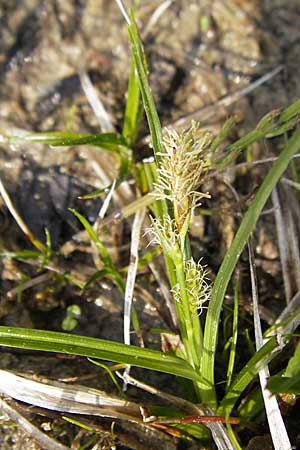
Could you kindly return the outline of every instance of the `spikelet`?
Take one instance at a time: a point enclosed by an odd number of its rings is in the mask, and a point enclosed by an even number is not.
[[[210,298],[211,292],[211,286],[207,280],[207,275],[208,273],[205,267],[201,265],[201,260],[197,263],[192,259],[185,262],[185,272],[186,288],[188,295],[190,307],[191,317],[196,315],[201,314],[203,307],[204,303],[208,302]],[[179,303],[181,302],[181,295],[179,285],[176,285],[172,290],[173,297],[176,302]]]
[[[188,217],[193,209],[201,204],[202,199],[210,197],[208,193],[199,192],[198,189],[204,179],[206,174],[210,167],[210,146],[212,139],[211,133],[204,131],[199,132],[199,125],[193,122],[190,129],[179,134],[174,130],[168,129],[164,129],[164,133],[163,142],[166,152],[158,154],[161,158],[161,163],[158,169],[158,179],[155,185],[155,194],[157,198],[168,199],[172,204],[174,211],[174,217],[177,224],[179,232],[183,228]]]

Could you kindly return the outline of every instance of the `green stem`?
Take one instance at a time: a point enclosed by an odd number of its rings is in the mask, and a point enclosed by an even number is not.
[[[199,367],[200,361],[200,348],[196,348],[195,343],[194,335],[196,330],[193,329],[193,324],[195,320],[192,316],[190,306],[188,291],[186,283],[185,270],[184,260],[181,254],[176,259],[175,265],[177,282],[179,287],[180,295],[180,300],[179,317],[180,323],[184,329],[182,336],[187,358],[191,365],[196,368]]]

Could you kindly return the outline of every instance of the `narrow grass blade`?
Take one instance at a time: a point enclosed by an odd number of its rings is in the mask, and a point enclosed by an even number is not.
[[[297,346],[293,355],[290,359],[286,369],[282,375],[277,375],[270,378],[268,385],[268,389],[272,392],[276,394],[293,394],[300,395],[300,342],[298,342]]]
[[[137,73],[139,82],[139,88],[142,98],[143,104],[147,119],[151,135],[155,160],[158,165],[161,156],[165,151],[162,141],[162,132],[161,125],[157,111],[154,102],[150,86],[149,86],[146,61],[138,31],[134,18],[133,12],[131,12],[130,23],[128,29],[132,52],[132,56]],[[168,213],[167,201],[158,201],[156,209],[156,216],[161,218]],[[169,274],[174,272],[173,269],[171,258],[165,257]]]
[[[215,166],[220,169],[226,167],[234,161],[242,149],[246,148],[254,142],[261,139],[277,136],[284,134],[289,130],[295,127],[299,123],[300,113],[300,102],[297,101],[281,113],[280,110],[275,110],[268,113],[261,119],[256,128],[232,144],[228,146],[225,150],[228,155],[219,159],[214,161]]]
[[[260,414],[264,407],[263,400],[260,388],[258,388],[253,392],[249,393],[245,399],[243,399],[243,403],[239,408],[239,417],[240,417],[242,421],[252,421]]]
[[[155,196],[150,193],[145,195],[138,198],[130,204],[125,206],[122,210],[122,218],[126,218],[135,213],[141,208],[148,207],[156,201]]]
[[[62,419],[69,423],[70,423],[80,428],[87,431],[91,432],[95,431],[93,427],[88,425],[81,420],[78,420],[73,417],[63,416],[62,415]],[[85,450],[85,448],[88,448],[89,445],[97,440],[97,436],[95,436],[92,438],[92,442],[90,439],[87,444],[87,447],[86,445],[86,443],[82,449],[82,445],[78,450]]]
[[[98,280],[103,279],[101,278],[107,277],[113,280],[114,280],[115,271],[108,267],[104,268],[104,269],[97,271],[90,276],[84,284],[82,288],[83,292],[85,290]],[[124,283],[122,283],[120,287],[122,289],[124,289]]]
[[[201,378],[185,360],[177,357],[168,355],[155,350],[146,349],[134,346],[130,346],[117,342],[57,332],[20,328],[0,326],[0,345],[8,347],[62,353],[82,356],[127,364],[134,366],[162,372],[201,382]]]
[[[33,143],[37,143],[46,144],[55,147],[87,145],[95,146],[111,152],[117,155],[120,160],[120,164],[117,182],[117,186],[129,175],[132,162],[132,153],[127,144],[126,140],[121,136],[115,133],[82,134],[67,132],[38,132],[36,133],[26,134],[19,136],[3,136],[3,141],[10,144]]]
[[[238,291],[239,285],[239,280],[237,279],[235,284],[234,299],[233,322],[233,326],[231,342],[229,359],[228,364],[226,382],[226,388],[228,389],[231,383],[232,378],[233,374],[236,352],[238,332],[238,311],[239,289]]]
[[[115,267],[106,248],[101,241],[98,236],[96,232],[86,218],[74,209],[69,209],[78,219],[82,224],[88,233],[91,240],[95,246],[99,253],[105,266],[104,269],[98,272],[91,277],[84,286],[84,289],[98,278],[105,276],[105,272],[110,275],[113,280],[119,288],[122,294],[124,292],[125,284],[123,279],[119,272]]]
[[[2,197],[4,201],[6,206],[16,222],[22,231],[32,244],[34,246],[43,254],[47,253],[47,249],[45,245],[35,237],[23,220],[16,209],[4,185],[3,184],[1,178],[0,181],[0,194]]]
[[[299,325],[300,321],[300,308],[299,306],[300,296],[298,292],[279,316],[275,323],[275,326],[266,331],[265,336],[268,337],[272,336],[276,338],[279,343],[280,341],[281,349],[288,343],[288,336],[290,336]],[[252,418],[260,412],[263,406],[262,396],[258,390],[253,396],[249,398],[248,405],[246,402],[246,407],[241,407],[241,413],[247,420]],[[228,402],[228,414],[230,414],[235,402],[237,398],[234,392],[236,387],[235,384],[239,379],[243,384],[246,380],[247,373],[243,373],[245,368],[240,373],[235,381],[230,388],[231,394],[226,395],[221,404],[219,411],[224,413],[223,407],[225,407]],[[249,362],[246,368],[247,369],[248,365],[253,363],[254,359],[257,355],[255,355]],[[296,371],[298,371],[299,362],[297,357],[296,364]],[[262,347],[264,348],[271,343],[270,341]],[[245,383],[243,388],[247,387],[247,383]],[[272,354],[272,360],[274,356],[276,354]],[[265,365],[269,362],[267,359]],[[291,365],[294,366],[290,359]],[[244,376],[244,381],[241,380]],[[241,389],[240,394],[243,393]],[[233,399],[233,406],[231,403]],[[284,335],[286,338],[283,339]],[[262,349],[258,352],[260,353]]]
[[[109,254],[106,248],[101,241],[98,236],[96,232],[86,218],[79,213],[79,212],[74,209],[70,209],[71,212],[76,216],[83,226],[88,233],[89,236],[92,242],[95,244],[98,251],[103,261],[103,262],[107,267],[112,268],[113,264]]]
[[[236,120],[233,116],[224,123],[220,131],[216,137],[213,141],[210,148],[211,154],[214,155],[220,145],[228,136],[236,124]]]
[[[102,226],[105,227],[120,221],[129,217],[137,212],[140,208],[144,207],[148,207],[156,201],[155,196],[150,193],[138,198],[122,208],[114,211],[109,215],[105,218],[104,218],[102,222]],[[86,195],[84,198],[88,198]]]
[[[204,340],[204,350],[201,359],[201,376],[212,386],[214,386],[214,367],[218,336],[219,320],[223,302],[227,287],[236,264],[250,234],[254,228],[261,212],[268,198],[279,179],[286,169],[290,161],[299,149],[300,145],[300,129],[297,129],[267,175],[245,215],[232,244],[225,256],[218,273],[213,287],[211,299],[209,303],[205,325]],[[214,388],[202,391],[202,400],[209,402],[214,408],[216,404]]]
[[[140,85],[140,89],[151,135],[155,158],[159,162],[159,157],[158,153],[164,153],[164,147],[162,143],[162,134],[161,125],[154,102],[150,87],[148,81],[147,71],[145,61],[142,45],[132,12],[130,19],[130,24],[128,28],[130,41],[132,49],[132,53],[139,78]]]
[[[155,162],[153,158],[149,158],[143,161],[143,166],[145,177],[148,187],[148,192],[153,192],[154,188],[154,184],[157,180],[157,167]],[[168,213],[167,202],[163,200],[157,200],[150,205],[150,208],[155,217],[160,218],[165,217]]]
[[[280,118],[283,123],[287,122],[296,116],[298,116],[300,113],[300,100],[298,99],[292,104],[284,110],[281,114]]]
[[[49,145],[54,147],[59,146],[91,145],[100,147],[112,151],[117,152],[116,146],[126,146],[126,142],[123,137],[118,135],[115,133],[82,134],[67,132],[38,132],[36,133],[27,134],[20,136],[7,136],[7,140],[10,144],[33,143],[40,143]]]
[[[28,260],[32,259],[35,260],[40,258],[41,257],[41,253],[37,251],[33,250],[29,250],[25,249],[27,250],[22,250],[18,252],[13,252],[2,250],[0,253],[0,257],[6,257],[23,260]]]
[[[274,394],[292,394],[299,395],[300,393],[300,376],[298,375],[299,376],[290,377],[274,376],[269,379],[268,386],[268,390],[272,392]]]
[[[124,398],[124,393],[122,390],[122,388],[118,382],[113,372],[109,366],[98,361],[88,358],[89,361],[93,364],[99,367],[100,367],[106,371],[116,388],[121,396]]]
[[[48,228],[45,228],[46,244],[45,252],[44,252],[43,256],[43,260],[41,266],[43,267],[47,265],[51,259],[52,255],[52,244],[50,232],[49,232]]]
[[[129,146],[132,146],[135,142],[137,138],[143,113],[143,109],[141,100],[140,95],[139,78],[137,72],[134,58],[132,55],[131,59],[130,78],[129,76],[128,91],[126,105],[124,122],[122,134],[127,141]]]
[[[233,408],[236,402],[242,393],[253,379],[258,374],[259,370],[272,360],[277,354],[276,349],[278,349],[278,344],[275,337],[273,337],[252,357],[237,376],[235,380],[230,387],[227,393],[223,399],[216,413],[222,415],[230,416]]]
[[[286,369],[284,372],[284,376],[289,377],[297,376],[300,382],[300,341],[298,341],[297,346],[293,355],[290,359]]]

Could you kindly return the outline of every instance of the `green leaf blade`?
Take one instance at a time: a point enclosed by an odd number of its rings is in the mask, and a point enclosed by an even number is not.
[[[39,132],[35,133],[32,133],[21,136],[8,136],[9,143],[14,144],[24,143],[28,142],[33,143],[40,143],[49,145],[54,147],[57,146],[63,146],[86,145],[88,144],[101,147],[107,150],[116,151],[116,146],[126,146],[126,142],[124,138],[114,133],[81,134],[66,132]]]
[[[159,161],[159,157],[158,153],[162,153],[165,151],[162,142],[162,132],[160,120],[155,106],[150,86],[149,86],[144,54],[138,31],[133,14],[132,12],[131,17],[130,26],[128,27],[130,43],[131,43],[132,53],[139,78],[139,85],[141,93],[145,111],[147,118],[151,135],[154,152],[156,160]]]
[[[54,352],[76,355],[127,364],[134,366],[170,374],[198,381],[202,381],[200,377],[186,361],[180,358],[173,356],[154,350],[146,349],[134,346],[130,346],[117,342],[100,339],[57,332],[32,329],[19,328],[0,326],[0,345],[31,350]]]
[[[264,180],[249,208],[244,217],[231,246],[225,256],[218,273],[213,288],[211,298],[208,308],[205,326],[204,341],[204,350],[201,359],[201,374],[206,381],[212,386],[214,385],[214,364],[217,347],[219,322],[220,315],[224,298],[232,273],[248,239],[255,226],[261,212],[268,198],[279,179],[284,172],[295,153],[299,150],[300,144],[300,128],[294,132],[287,145],[278,158]],[[203,390],[202,395],[203,401],[208,401],[212,407],[216,406],[214,390]]]
[[[243,368],[237,376],[235,380],[230,387],[227,393],[221,403],[217,413],[221,415],[225,415],[228,417],[231,413],[234,406],[236,402],[242,393],[258,373],[260,369],[270,362],[277,354],[276,349],[278,348],[278,344],[276,340],[276,337],[272,337],[248,362]]]

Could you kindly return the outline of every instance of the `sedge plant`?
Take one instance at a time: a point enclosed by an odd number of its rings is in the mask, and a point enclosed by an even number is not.
[[[270,334],[264,344],[238,373],[234,373],[237,331],[233,331],[233,343],[228,364],[228,375],[225,395],[219,399],[216,391],[215,368],[221,312],[227,288],[238,260],[273,189],[300,147],[300,130],[297,126],[300,115],[300,101],[296,102],[284,111],[275,111],[264,117],[253,131],[219,152],[220,146],[234,125],[234,121],[230,120],[225,123],[217,137],[200,129],[198,123],[192,123],[188,130],[162,129],[149,85],[146,59],[133,14],[126,14],[132,57],[128,95],[122,136],[112,133],[104,133],[97,135],[80,135],[62,132],[48,133],[38,133],[16,137],[7,135],[1,139],[8,143],[27,142],[43,142],[53,146],[88,145],[98,146],[119,155],[120,165],[117,186],[131,173],[135,173],[137,182],[142,179],[151,192],[138,199],[134,204],[124,207],[118,216],[126,218],[141,207],[150,207],[151,241],[162,249],[179,326],[179,334],[182,344],[176,354],[166,354],[160,351],[110,341],[64,333],[0,326],[0,345],[5,346],[78,355],[86,357],[120,363],[166,373],[189,380],[195,402],[206,405],[208,414],[222,416],[229,420],[236,403],[259,372],[260,368],[276,357],[288,342],[288,337],[284,337],[279,343],[277,333]],[[233,164],[239,153],[257,140],[286,134],[294,130],[254,197],[242,220],[232,244],[225,256],[213,284],[208,283],[206,268],[202,261],[194,261],[189,238],[189,226],[195,209],[211,195],[207,192],[201,192],[201,185],[213,172]],[[98,278],[107,277],[113,281],[123,295],[126,289],[124,276],[112,262],[106,249],[94,229],[82,215],[73,211],[89,235],[97,250],[103,263],[103,268],[97,271],[84,283],[77,283],[83,291]],[[132,150],[136,141],[143,112],[145,112],[151,135],[154,155],[154,162],[146,167],[133,167]],[[239,448],[238,440],[229,426],[230,439],[223,429],[212,429],[212,435],[219,448]],[[43,271],[51,265],[51,252],[42,245],[36,245],[35,259],[40,259]],[[33,253],[22,252],[9,255],[18,259],[33,258]],[[278,379],[272,381],[273,390],[278,389]],[[237,327],[238,308],[235,306],[235,323]],[[76,280],[64,274],[68,281],[76,284]],[[188,424],[184,433],[190,432]]]

